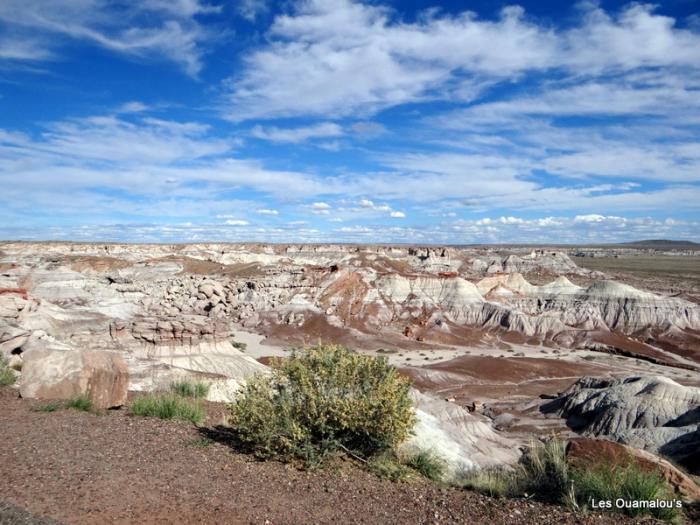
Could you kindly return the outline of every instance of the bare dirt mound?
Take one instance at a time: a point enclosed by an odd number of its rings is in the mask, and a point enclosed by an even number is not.
[[[7,522],[14,515],[28,518],[27,523],[48,523],[30,516],[45,516],[70,524],[135,523],[144,524],[167,523],[372,523],[573,524],[634,523],[628,519],[610,515],[574,515],[561,508],[526,501],[493,499],[473,493],[424,482],[396,483],[381,480],[349,463],[340,464],[339,468],[308,472],[273,462],[261,463],[234,452],[224,443],[213,442],[205,446],[193,446],[205,433],[186,423],[129,417],[122,411],[113,411],[100,416],[65,409],[50,413],[33,411],[29,402],[18,398],[15,390],[1,387],[0,392],[0,481],[2,500],[7,503],[0,507],[0,522]]]

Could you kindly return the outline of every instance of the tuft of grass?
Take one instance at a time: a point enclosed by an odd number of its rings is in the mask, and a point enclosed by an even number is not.
[[[522,456],[518,465],[511,471],[503,469],[494,469],[474,470],[463,473],[461,483],[466,488],[492,496],[512,497],[523,496],[533,497],[542,500],[571,506],[575,506],[564,444],[556,439],[552,439],[545,443],[533,443],[527,453]]]
[[[207,447],[212,444],[212,440],[211,440],[207,438],[199,438],[197,439],[193,439],[187,443],[187,446],[193,448],[203,448]]]
[[[556,439],[552,439],[545,444],[534,444],[513,471],[498,469],[465,472],[461,478],[461,484],[465,488],[492,496],[509,497],[530,497],[553,503],[561,504],[574,509],[589,508],[592,500],[614,501],[620,498],[626,501],[641,501],[664,500],[670,503],[663,508],[612,508],[610,512],[622,512],[633,517],[645,515],[672,522],[680,519],[682,512],[671,503],[672,496],[662,476],[657,472],[644,472],[636,463],[620,466],[601,465],[596,468],[570,468],[566,460],[564,444]]]
[[[367,469],[379,477],[385,479],[395,482],[405,481],[411,473],[411,469],[399,461],[393,453],[389,452],[375,455],[368,460]]]
[[[460,477],[460,484],[466,489],[481,493],[493,497],[509,497],[518,495],[518,489],[519,481],[516,472],[498,468],[500,469],[474,469],[463,473]]]
[[[523,455],[518,466],[518,474],[520,489],[526,493],[536,495],[543,500],[555,503],[570,504],[571,483],[565,449],[565,445],[561,440],[551,439],[544,444],[536,443],[531,446],[529,452]]]
[[[135,416],[141,416],[156,417],[162,419],[176,419],[193,422],[196,426],[204,420],[204,409],[200,404],[196,402],[173,393],[159,393],[157,394],[149,394],[138,397],[134,399],[131,405],[129,413]]]
[[[174,381],[170,386],[170,391],[183,397],[195,398],[197,399],[202,398],[206,398],[209,392],[210,386],[208,383],[188,380]]]
[[[93,408],[93,404],[90,398],[84,395],[79,395],[69,400],[64,403],[65,408],[70,409],[78,410],[86,412],[90,412]]]
[[[54,412],[60,408],[60,404],[56,402],[50,402],[43,405],[40,405],[34,408],[35,411],[42,412],[48,412],[46,413]]]
[[[625,513],[633,517],[638,517],[646,514],[662,520],[673,522],[678,521],[681,516],[681,511],[670,502],[673,498],[663,478],[659,472],[645,472],[634,462],[627,465],[612,467],[603,464],[594,469],[572,469],[572,477],[574,481],[577,499],[580,505],[585,508],[589,506],[592,500],[609,500],[613,501],[619,498],[628,501],[644,501],[661,500],[670,501],[668,506],[664,508],[613,508],[612,510]]]
[[[404,464],[416,471],[424,477],[434,481],[441,481],[444,477],[447,465],[443,458],[439,456],[432,451],[428,450],[423,450],[411,455],[404,459]]]
[[[0,354],[0,386],[10,386],[14,384],[17,378],[16,374],[12,369],[8,367],[8,359]]]

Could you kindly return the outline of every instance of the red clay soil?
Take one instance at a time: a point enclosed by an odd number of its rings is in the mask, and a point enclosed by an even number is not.
[[[129,417],[123,409],[100,415],[62,409],[50,413],[32,410],[33,403],[18,398],[15,389],[0,388],[0,523],[46,523],[40,516],[71,524],[242,523],[270,524],[293,523],[377,523],[552,524],[621,524],[634,522],[614,515],[585,514],[573,515],[562,508],[521,500],[500,500],[419,480],[408,483],[394,483],[380,479],[349,462],[340,462],[336,467],[311,472],[274,462],[256,462],[249,456],[235,452],[223,439],[204,446],[194,446],[209,431],[181,422]]]

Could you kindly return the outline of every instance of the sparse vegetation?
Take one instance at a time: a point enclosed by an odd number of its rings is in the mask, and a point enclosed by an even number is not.
[[[588,509],[592,501],[614,501],[620,498],[626,501],[670,500],[670,494],[664,480],[658,472],[644,472],[634,463],[621,467],[613,467],[602,465],[597,468],[572,468],[567,464],[564,443],[552,438],[545,444],[536,444],[522,457],[518,466],[512,471],[500,469],[470,471],[463,474],[460,481],[465,488],[492,496],[503,497],[531,497],[577,509]],[[676,521],[681,515],[680,510],[669,504],[667,508],[654,509],[640,508],[614,508],[609,510],[624,513],[634,517],[649,515],[668,521]]]
[[[54,412],[60,408],[60,404],[56,402],[51,402],[35,407],[34,410],[40,412],[48,412],[46,413]]]
[[[247,348],[247,344],[243,342],[233,341],[231,343],[233,347],[243,352],[245,352]]]
[[[208,383],[188,380],[174,381],[170,386],[170,391],[183,397],[187,397],[191,398],[200,399],[206,398],[209,392],[210,386]]]
[[[471,490],[493,497],[506,497],[516,495],[518,483],[516,472],[503,469],[475,469],[462,473],[459,480],[461,485],[465,488]]]
[[[203,408],[198,401],[186,398],[171,392],[142,395],[134,399],[130,408],[130,414],[136,416],[145,416],[156,417],[162,419],[176,419],[189,421],[197,425],[203,421],[205,413]]]
[[[578,502],[584,508],[589,506],[592,500],[600,501],[605,500],[615,501],[618,497],[628,501],[643,501],[664,500],[668,501],[672,499],[664,480],[658,472],[646,472],[641,470],[637,464],[631,463],[623,467],[617,466],[613,468],[607,465],[603,465],[593,469],[574,469],[572,474]],[[676,521],[680,516],[680,510],[670,503],[667,508],[650,509],[642,508],[633,508],[613,509],[635,517],[647,514],[666,521]]]
[[[0,355],[0,386],[10,386],[14,384],[17,378],[16,374],[8,365],[8,361],[6,357]]]
[[[308,466],[320,465],[328,454],[343,451],[359,458],[368,458],[389,450],[407,437],[414,423],[414,416],[409,397],[410,381],[397,373],[384,357],[371,357],[354,353],[341,346],[331,345],[320,345],[293,354],[285,361],[275,360],[272,364],[272,374],[254,376],[240,392],[236,403],[230,406],[229,423],[243,447],[264,458],[276,458],[287,461],[300,459]]]
[[[93,407],[92,400],[88,396],[84,395],[79,395],[69,400],[64,403],[65,408],[88,412],[92,411]]]
[[[447,465],[444,460],[432,451],[428,450],[424,450],[416,453],[405,458],[404,464],[416,471],[426,478],[435,481],[441,481],[444,477]]]
[[[200,438],[196,439],[193,439],[187,443],[187,446],[193,448],[203,448],[207,447],[212,444],[211,440],[207,438]]]
[[[411,473],[411,469],[400,461],[393,452],[385,452],[374,456],[368,461],[367,466],[368,470],[381,478],[387,479],[393,482],[398,482],[406,480]]]

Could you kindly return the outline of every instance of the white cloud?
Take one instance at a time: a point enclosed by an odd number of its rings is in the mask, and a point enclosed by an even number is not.
[[[190,75],[197,75],[202,67],[202,42],[210,39],[210,35],[194,18],[199,15],[219,11],[218,7],[212,6],[198,0],[149,0],[137,2],[128,2],[120,7],[104,0],[54,0],[50,2],[39,0],[4,0],[0,5],[0,23],[4,23],[9,30],[0,42],[0,57],[28,60],[42,60],[56,56],[67,41],[74,40],[85,42],[125,55],[163,59],[175,62]]]
[[[310,139],[332,137],[340,136],[344,134],[342,127],[337,124],[329,122],[315,124],[311,126],[292,128],[265,127],[258,125],[251,130],[251,134],[253,137],[279,143],[300,143]]]
[[[557,70],[573,76],[617,74],[645,67],[696,67],[700,60],[700,32],[676,27],[673,19],[655,14],[651,5],[632,4],[613,16],[592,4],[582,4],[579,23],[567,29],[557,30],[528,18],[520,7],[506,7],[496,21],[480,19],[471,11],[453,15],[431,12],[410,23],[401,20],[387,7],[344,0],[309,0],[297,3],[293,13],[277,16],[268,34],[268,44],[246,56],[244,72],[230,80],[229,115],[235,119],[276,116],[369,114],[386,107],[435,98],[471,100],[486,88],[500,81],[514,79],[525,73]]]
[[[279,215],[279,211],[272,209],[258,209],[257,212],[258,214],[265,215],[275,216]]]
[[[406,216],[404,212],[398,211],[392,211],[389,215],[393,218],[405,218]]]
[[[236,226],[245,226],[249,225],[249,222],[245,220],[237,219],[230,219],[225,221],[227,225]]]
[[[310,208],[317,210],[327,210],[331,208],[332,207],[328,204],[324,202],[314,202],[314,203],[310,205]]]
[[[258,17],[269,10],[266,0],[237,0],[238,6],[237,5],[238,12],[242,17],[251,22],[255,22]]]

